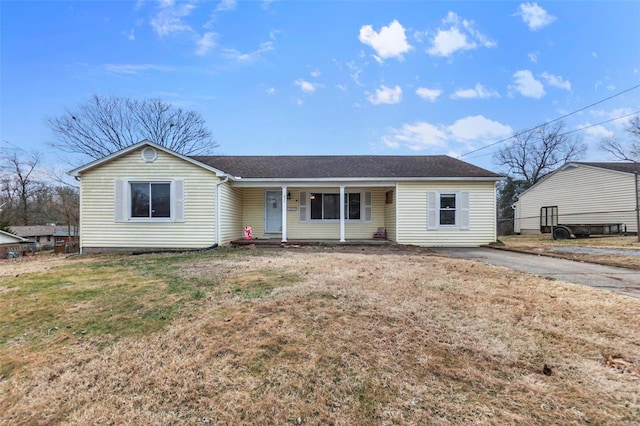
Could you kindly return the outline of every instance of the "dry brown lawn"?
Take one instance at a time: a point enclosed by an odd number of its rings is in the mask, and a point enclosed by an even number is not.
[[[610,265],[636,269],[640,269],[640,244],[636,236],[619,237],[617,236],[595,237],[580,239],[556,240],[551,239],[549,234],[543,235],[523,235],[501,236],[500,240],[508,248],[532,252],[579,261],[600,263]],[[581,247],[607,249],[619,249],[627,251],[637,251],[638,255],[633,256],[612,254],[584,253],[572,253],[553,250],[560,247]]]
[[[58,335],[34,347],[17,337],[0,342],[0,358],[20,353],[24,362],[0,381],[0,424],[417,424],[606,424],[640,424],[640,301],[578,285],[546,280],[474,262],[435,256],[429,250],[337,249],[303,248],[299,249],[214,251],[196,255],[151,255],[125,259],[128,284],[147,276],[168,283],[211,283],[181,307],[180,314],[158,330],[130,335],[91,332],[62,341]],[[98,311],[97,301],[75,304],[76,315]],[[154,273],[154,263],[171,261],[170,272]],[[12,291],[0,292],[0,309],[5,308]],[[11,277],[0,277],[0,288],[12,289]],[[46,271],[53,274],[69,267],[88,268],[75,263]],[[542,374],[545,363],[551,375]]]

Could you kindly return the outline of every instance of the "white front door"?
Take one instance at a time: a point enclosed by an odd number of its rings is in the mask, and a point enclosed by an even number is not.
[[[265,193],[265,233],[278,233],[282,232],[282,190],[267,190]]]

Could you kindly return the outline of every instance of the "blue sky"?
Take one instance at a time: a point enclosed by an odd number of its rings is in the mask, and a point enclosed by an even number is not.
[[[44,122],[45,117],[60,115],[96,94],[161,99],[202,114],[219,145],[217,154],[242,155],[378,154],[383,155],[446,154],[456,156],[472,151],[640,84],[640,1],[465,2],[387,1],[99,1],[4,1],[0,2],[1,30],[1,148],[44,152],[49,163],[64,162],[64,158],[47,145],[53,137]],[[597,147],[601,137],[621,134],[625,119],[592,125],[640,110],[640,87],[564,119],[568,130],[594,126],[578,133],[589,146],[587,161],[608,159]],[[498,172],[491,155],[502,143],[461,158]]]

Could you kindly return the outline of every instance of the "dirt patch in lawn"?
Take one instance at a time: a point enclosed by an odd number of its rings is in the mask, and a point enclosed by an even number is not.
[[[596,263],[633,269],[640,269],[640,244],[635,236],[624,237],[620,236],[604,237],[595,237],[580,239],[558,240],[552,240],[549,235],[518,235],[500,237],[500,241],[504,244],[503,248],[556,257],[564,258],[576,261]],[[581,248],[606,249],[607,253],[599,253],[597,249],[587,253],[566,251],[562,248],[570,249],[575,247]],[[639,255],[629,255],[628,251],[637,251]],[[613,253],[618,249],[620,253]]]
[[[499,424],[637,424],[640,420],[639,329],[640,301],[576,285],[542,279],[471,261],[433,256],[426,250],[392,251],[386,254],[383,249],[347,250],[306,248],[270,250],[238,250],[232,253],[161,257],[140,256],[128,266],[152,275],[151,261],[170,262],[172,274],[165,277],[168,283],[213,283],[208,287],[199,287],[205,294],[182,308],[182,314],[161,330],[143,335],[124,337],[104,346],[104,335],[89,336],[29,359],[29,363],[0,382],[0,424],[94,424],[98,423],[163,424]]]

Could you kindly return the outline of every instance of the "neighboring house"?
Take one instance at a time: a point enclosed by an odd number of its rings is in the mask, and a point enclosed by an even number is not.
[[[30,226],[12,226],[11,229],[13,233],[37,243],[44,248],[52,248],[54,245],[63,241],[68,241],[77,236],[77,230],[74,226],[69,227],[65,225],[32,225]]]
[[[282,241],[329,240],[337,242],[372,239],[377,230],[384,227],[388,239],[397,243],[425,246],[475,246],[496,241],[496,183],[502,176],[446,156],[184,156],[148,141],[142,142],[68,172],[80,180],[80,242],[82,253],[146,248],[205,248],[243,238],[245,227],[250,226],[254,238]]]
[[[540,233],[541,219],[541,208],[557,207],[557,222],[561,224],[612,224],[619,223],[625,225],[629,232],[637,232],[636,213],[636,192],[635,180],[636,165],[632,163],[608,162],[570,162],[556,170],[522,193],[514,205],[514,232],[524,234],[533,234]]]
[[[28,240],[17,235],[1,230],[0,231],[0,244],[6,244],[23,243],[28,241]]]
[[[19,236],[13,234],[2,230],[0,230],[0,259],[3,259],[16,257],[16,254],[28,250],[28,240]]]

